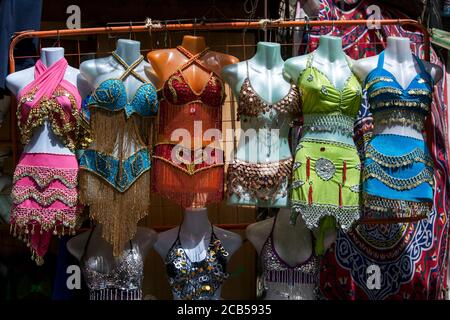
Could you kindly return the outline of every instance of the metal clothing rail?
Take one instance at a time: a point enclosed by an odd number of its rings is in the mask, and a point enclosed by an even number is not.
[[[416,28],[423,34],[425,51],[425,60],[429,61],[431,47],[430,34],[425,26],[415,20],[409,19],[360,20],[293,21],[263,19],[259,21],[245,21],[225,22],[203,23],[172,23],[168,24],[162,21],[154,21],[154,23],[147,19],[148,23],[141,25],[119,26],[112,26],[93,28],[68,29],[37,31],[25,31],[14,34],[9,47],[9,73],[15,72],[15,62],[14,51],[18,43],[24,39],[35,38],[41,39],[57,37],[57,39],[79,36],[110,34],[117,34],[147,32],[190,31],[207,31],[244,30],[257,29],[262,30],[273,29],[299,27],[319,27],[324,26],[339,27],[337,26],[346,27],[362,25],[378,25],[382,26],[393,25],[404,26],[408,25]],[[9,139],[0,141],[0,146],[10,146],[12,150],[12,156],[13,164],[16,165],[18,160],[18,145],[16,112],[17,106],[14,97],[11,98],[10,119],[10,135]],[[223,226],[228,229],[243,229],[248,224],[228,224]]]

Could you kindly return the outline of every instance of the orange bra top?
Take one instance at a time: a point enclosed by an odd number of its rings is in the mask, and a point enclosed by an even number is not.
[[[177,49],[189,59],[189,60],[173,73],[165,82],[162,89],[163,98],[173,105],[183,105],[200,102],[205,105],[218,108],[221,107],[225,99],[225,95],[224,84],[220,77],[204,65],[199,59],[202,56],[210,49],[208,47],[201,52],[194,55],[181,46],[177,46]],[[206,71],[210,73],[208,80],[200,92],[195,92],[189,84],[184,76],[182,71],[194,63],[196,64]]]

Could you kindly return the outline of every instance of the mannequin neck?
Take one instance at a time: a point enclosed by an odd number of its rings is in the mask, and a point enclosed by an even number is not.
[[[318,48],[316,50],[317,54],[322,58],[332,62],[339,60],[345,59],[345,54],[342,47],[342,39],[338,37],[330,36],[321,36],[320,39]]]
[[[47,67],[49,67],[62,58],[64,58],[64,48],[60,47],[57,47],[53,48],[42,48],[40,58],[42,63]]]
[[[189,208],[185,210],[184,217],[182,224],[182,229],[191,233],[203,233],[208,232],[211,228],[211,223],[208,217],[208,212],[206,208]]]
[[[284,62],[281,55],[280,44],[268,42],[260,42],[257,44],[257,48],[255,56],[252,59],[256,64],[264,66],[267,69],[271,69],[278,66],[282,66]]]
[[[118,56],[119,56],[129,65],[130,65],[136,61],[141,56],[140,49],[140,42],[132,40],[120,39],[117,42],[117,46],[115,52]]]
[[[306,225],[303,219],[299,218],[294,226],[290,225],[291,213],[290,209],[287,209],[283,208],[278,211],[276,219],[277,219],[277,225],[289,226],[293,230],[298,230],[306,228]]]
[[[400,63],[413,60],[412,52],[411,51],[410,42],[409,38],[399,37],[387,37],[387,45],[385,49],[385,56]]]
[[[183,37],[183,38],[181,46],[190,52],[190,53],[195,54],[202,52],[206,47],[205,37],[195,36],[191,36],[187,35]]]

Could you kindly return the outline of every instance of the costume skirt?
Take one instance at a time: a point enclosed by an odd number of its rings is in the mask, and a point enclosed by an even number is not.
[[[360,177],[361,163],[355,146],[326,140],[302,139],[297,147],[294,163],[291,200],[292,204],[292,211],[291,222],[294,223],[300,213],[308,228],[318,227],[321,219],[327,216],[333,216],[342,229],[346,230],[360,217]]]
[[[363,182],[363,198],[365,210],[364,217],[369,219],[386,218],[392,219],[401,218],[411,218],[426,217],[431,210],[433,198],[433,162],[424,140],[404,136],[389,134],[374,135],[366,148],[366,158],[364,163]]]

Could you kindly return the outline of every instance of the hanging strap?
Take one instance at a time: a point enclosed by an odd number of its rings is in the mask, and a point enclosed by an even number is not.
[[[134,69],[142,62],[144,58],[142,55],[134,62],[130,65],[127,64],[117,53],[113,52],[112,51],[112,55],[116,60],[116,61],[120,63],[125,70],[123,74],[118,78],[122,81],[126,79],[130,74],[134,76],[135,78],[144,83],[148,83],[148,80],[147,80],[137,73]]]
[[[420,58],[417,55],[413,54],[413,55],[419,66],[421,73],[421,74],[425,74],[429,80],[431,86],[433,87],[434,85],[434,80],[427,70],[426,69],[424,64]]]
[[[249,74],[249,67],[248,60],[246,60],[246,73],[247,79],[249,79],[250,81]]]
[[[274,219],[271,229],[269,237],[271,238],[272,243],[274,243],[273,235],[277,219],[279,213],[277,213],[274,217]]]

